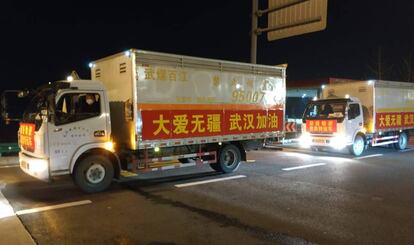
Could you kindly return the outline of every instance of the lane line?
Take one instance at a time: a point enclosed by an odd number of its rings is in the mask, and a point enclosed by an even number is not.
[[[89,200],[82,200],[84,201],[79,201],[66,203],[55,205],[48,206],[30,209],[20,210],[16,212],[15,213],[20,216],[21,215],[34,213],[46,211],[51,210],[64,208],[77,206],[82,205],[90,204],[93,202]]]
[[[372,154],[374,155],[370,155],[359,157],[352,158],[355,160],[358,160],[363,159],[376,157],[383,156],[383,154]]]
[[[301,169],[304,169],[313,167],[322,166],[326,165],[326,163],[315,163],[317,164],[312,164],[299,166],[295,167],[285,168],[281,169],[284,171],[289,171]]]
[[[0,183],[0,226],[7,227],[14,231],[11,233],[6,233],[7,231],[0,231],[2,238],[8,240],[8,243],[25,244],[33,244],[33,245],[37,244],[29,232],[25,227],[20,219],[16,215],[10,203],[7,199],[2,193],[1,189],[4,189],[6,185],[5,183]],[[15,236],[18,235],[18,237]]]
[[[18,165],[3,165],[5,166],[0,166],[0,169],[5,168],[16,168],[20,166]]]
[[[201,181],[191,182],[192,183],[179,184],[175,185],[175,187],[180,188],[185,187],[198,185],[210,183],[216,182],[229,180],[243,178],[248,177],[244,175],[237,175],[235,176],[234,176],[223,178],[214,179]]]
[[[12,207],[8,201],[4,196],[0,190],[0,221],[3,218],[11,217],[15,215],[15,214]]]
[[[256,160],[246,160],[246,163],[252,163],[256,162]]]
[[[401,150],[398,152],[405,152],[414,151],[414,148],[411,148],[407,149]]]

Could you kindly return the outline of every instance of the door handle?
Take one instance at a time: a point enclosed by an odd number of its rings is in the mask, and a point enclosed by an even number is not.
[[[56,128],[55,127],[54,132],[58,132],[62,131],[62,128]]]
[[[359,126],[362,126],[362,123],[360,121]]]
[[[104,137],[105,135],[105,130],[96,130],[98,131],[94,131],[94,137]]]

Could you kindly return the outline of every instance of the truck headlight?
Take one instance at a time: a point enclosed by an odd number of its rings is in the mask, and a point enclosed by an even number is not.
[[[340,150],[346,147],[347,143],[347,140],[345,136],[343,135],[337,135],[331,138],[329,143],[331,147],[333,147],[335,149]]]
[[[43,172],[48,171],[48,166],[46,161],[42,159],[30,159],[28,162],[28,167],[30,170],[31,171],[35,173],[35,175],[41,175]]]
[[[312,138],[310,134],[306,132],[304,134],[303,132],[299,139],[299,143],[301,147],[307,148],[311,146],[312,142]]]

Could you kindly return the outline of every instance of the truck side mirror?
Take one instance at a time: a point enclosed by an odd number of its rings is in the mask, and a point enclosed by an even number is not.
[[[27,91],[7,90],[1,94],[0,102],[1,106],[0,111],[1,109],[1,115],[2,119],[6,122],[15,121],[20,121],[22,117],[23,113],[24,110],[27,105],[28,100]]]
[[[0,110],[1,116],[5,121],[7,116],[6,107],[6,103],[5,99],[4,94],[2,94],[0,100]]]
[[[20,98],[24,98],[28,96],[29,95],[29,91],[27,90],[22,90],[17,92],[17,97]]]
[[[355,103],[348,105],[347,115],[348,113],[348,120],[351,120],[357,118],[360,114],[360,104]]]

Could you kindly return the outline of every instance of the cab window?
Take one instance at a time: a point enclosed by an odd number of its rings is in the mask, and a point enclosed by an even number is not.
[[[59,100],[56,106],[56,120],[55,124],[59,125],[82,120],[99,116],[101,113],[101,104],[100,95],[97,93],[69,93],[63,95]]]
[[[360,109],[360,108],[359,104],[350,104],[349,106],[349,110],[348,115],[349,119],[352,119],[357,117],[361,114]]]

